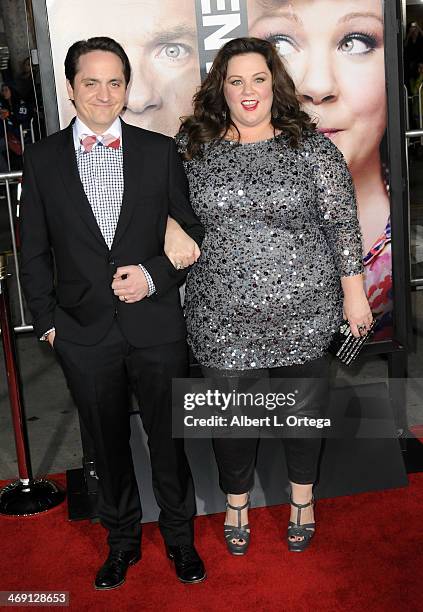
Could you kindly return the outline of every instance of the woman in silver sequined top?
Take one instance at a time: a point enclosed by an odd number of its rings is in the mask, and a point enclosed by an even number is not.
[[[189,343],[206,377],[297,378],[303,401],[291,412],[297,416],[321,417],[327,395],[328,369],[327,347],[344,314],[355,337],[364,332],[373,320],[363,286],[362,248],[352,181],[341,153],[331,141],[317,132],[309,118],[300,108],[293,84],[272,44],[264,40],[246,38],[229,41],[218,53],[208,76],[194,98],[194,113],[183,122],[177,141],[188,178],[192,206],[206,229],[201,256],[187,279],[185,308]],[[229,498],[225,525],[226,541],[231,554],[244,554],[249,544],[248,491],[252,488],[257,440],[217,438],[213,442],[222,488]],[[320,438],[300,438],[283,439],[292,491],[291,514],[287,537],[289,550],[301,551],[306,548],[314,532],[312,489],[316,476]],[[166,244],[166,253],[176,265],[180,264],[182,251],[178,250],[179,228],[170,224]]]

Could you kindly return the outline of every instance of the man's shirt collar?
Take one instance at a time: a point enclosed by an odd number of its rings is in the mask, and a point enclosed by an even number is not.
[[[83,135],[94,135],[93,131],[86,126],[77,116],[73,125],[73,133],[75,151],[80,149],[81,145],[80,141]],[[122,129],[121,122],[119,117],[117,117],[110,127],[104,133],[110,134],[116,137],[116,138],[120,138],[122,144]]]

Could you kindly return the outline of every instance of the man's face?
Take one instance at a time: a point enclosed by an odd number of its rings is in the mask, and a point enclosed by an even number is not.
[[[410,34],[412,39],[416,39],[418,34],[418,25],[413,23],[410,27]]]
[[[123,43],[131,62],[133,74],[128,96],[127,110],[123,116],[130,123],[149,129],[160,131],[173,136],[179,129],[179,117],[192,113],[192,97],[200,81],[196,32],[195,27],[195,3],[189,0],[177,0],[169,2],[159,2],[155,0],[143,1],[143,18],[141,24]]]
[[[95,133],[104,133],[121,113],[125,100],[126,87],[122,61],[116,54],[100,50],[90,52],[81,56],[78,61],[77,70],[73,84],[67,81],[67,86],[69,98],[74,101],[78,117]]]
[[[192,113],[192,96],[200,82],[196,30],[195,3],[191,0],[115,0],[72,0],[72,4],[62,0],[51,0],[49,18],[55,63],[61,64],[67,48],[77,39],[106,35],[115,39],[123,46],[129,57],[132,68],[132,77],[127,94],[127,109],[122,116],[129,123],[173,136],[179,129],[179,117]],[[61,101],[61,117],[63,124],[72,117],[72,108]],[[58,94],[62,98],[59,81]]]

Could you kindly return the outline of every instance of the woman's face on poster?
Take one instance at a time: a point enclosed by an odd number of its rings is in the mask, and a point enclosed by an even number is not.
[[[52,30],[52,46],[56,57],[64,58],[68,48],[75,40],[97,36],[110,36],[123,46],[129,58],[132,69],[132,76],[127,93],[127,109],[122,116],[128,123],[174,136],[180,126],[179,117],[191,113],[192,96],[200,80],[196,32],[195,6],[192,0],[167,0],[163,2],[156,0],[75,0],[71,2],[51,0],[50,26]],[[63,74],[57,74],[62,123],[67,123],[74,113],[65,93],[65,80]],[[63,62],[58,66],[63,70]]]
[[[249,35],[267,39],[275,43],[293,79],[305,109],[312,118],[318,119],[318,126],[342,151],[352,171],[365,168],[373,156],[378,155],[380,143],[386,127],[386,104],[382,0],[248,0]]]

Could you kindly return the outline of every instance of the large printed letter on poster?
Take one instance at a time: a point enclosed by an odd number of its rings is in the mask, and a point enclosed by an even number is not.
[[[367,294],[374,314],[379,318],[374,340],[390,339],[392,335],[392,275],[388,160],[384,137],[387,125],[385,76],[383,0],[71,0],[46,0],[60,122],[63,128],[75,113],[66,93],[63,64],[67,49],[75,40],[100,35],[112,36],[123,45],[129,56],[134,71],[123,118],[129,123],[171,135],[178,131],[180,117],[190,113],[192,97],[202,77],[207,73],[216,52],[227,40],[248,34],[273,41],[293,78],[305,109],[318,122],[318,128],[340,148],[348,164],[355,184],[362,235]]]

